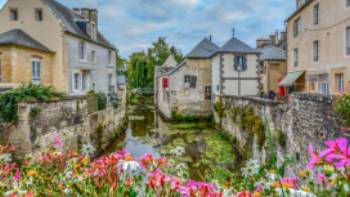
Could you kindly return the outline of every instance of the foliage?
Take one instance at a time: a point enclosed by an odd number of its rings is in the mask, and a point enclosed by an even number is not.
[[[103,110],[107,108],[108,100],[108,99],[105,93],[101,92],[97,92],[97,93],[93,91],[88,92],[88,95],[95,96],[97,97],[97,106],[98,110]]]
[[[116,55],[116,67],[117,75],[121,75],[126,76],[127,73],[126,72],[127,69],[126,68],[127,61],[121,57],[119,50],[117,48]]]
[[[173,46],[169,46],[164,37],[160,37],[157,41],[153,43],[151,48],[147,49],[147,52],[143,51],[134,53],[129,57],[128,64],[128,68],[127,75],[130,88],[146,88],[153,87],[155,66],[161,66],[165,61],[169,55],[173,55],[178,62],[182,60],[182,55],[180,51]]]
[[[165,173],[167,169],[173,169],[168,158],[162,157],[155,157],[151,154],[147,154],[137,160],[126,151],[121,151],[92,160],[90,156],[97,150],[90,144],[82,145],[81,152],[71,151],[64,153],[59,150],[64,146],[59,136],[55,136],[55,148],[47,152],[41,153],[36,160],[28,156],[21,165],[12,160],[16,152],[13,146],[0,146],[0,193],[6,196],[20,197],[49,196],[121,196],[129,197],[140,196],[175,197],[181,196],[194,197],[219,197],[284,196],[319,197],[338,196],[350,196],[350,162],[349,143],[348,139],[342,138],[325,142],[327,148],[319,152],[315,151],[311,145],[309,149],[310,159],[306,169],[300,172],[294,177],[284,177],[284,169],[292,160],[286,159],[279,165],[275,159],[267,165],[261,165],[257,160],[249,160],[241,170],[241,174],[230,179],[223,185],[214,184],[189,180]],[[179,148],[174,154],[182,154],[184,150]],[[270,134],[269,141],[272,145]]]
[[[177,122],[203,122],[208,121],[206,122],[211,122],[212,118],[211,116],[195,115],[182,115],[174,111],[172,113],[172,121]]]
[[[30,112],[30,117],[32,118],[36,118],[42,111],[43,110],[39,107],[33,107]]]
[[[278,140],[280,146],[284,148],[286,147],[287,143],[287,135],[281,130],[277,130]]]
[[[350,127],[350,95],[344,95],[340,97],[335,101],[333,109],[334,113],[338,116],[340,120],[339,121],[342,127],[343,126]]]
[[[0,94],[0,121],[11,123],[15,123],[18,119],[17,108],[18,103],[22,101],[37,102],[35,101],[42,102],[46,102],[51,100],[58,99],[64,97],[63,93],[58,92],[51,87],[42,85],[36,85],[29,83],[31,84],[24,85],[18,88],[10,90]]]

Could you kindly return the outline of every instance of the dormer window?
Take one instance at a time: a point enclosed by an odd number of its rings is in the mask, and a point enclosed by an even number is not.
[[[18,9],[16,8],[10,8],[10,20],[13,21],[18,21]]]
[[[38,21],[43,21],[43,10],[40,8],[36,8],[35,11],[35,20]]]

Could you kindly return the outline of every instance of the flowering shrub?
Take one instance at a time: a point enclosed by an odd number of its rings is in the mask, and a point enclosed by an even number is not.
[[[166,168],[171,168],[167,158],[163,157],[157,158],[152,155],[147,154],[137,160],[129,153],[124,150],[104,156],[92,161],[90,157],[95,150],[91,145],[83,145],[81,154],[74,151],[66,153],[59,151],[62,146],[62,142],[57,135],[55,141],[55,150],[43,153],[36,159],[28,157],[19,165],[12,159],[16,149],[11,146],[0,146],[0,193],[6,196],[16,197],[51,196],[141,196],[174,197],[249,197],[272,196],[304,196],[308,197],[321,196],[348,196],[350,192],[350,148],[348,140],[344,138],[325,142],[327,148],[320,152],[316,152],[311,145],[309,151],[311,158],[306,170],[299,173],[298,177],[282,177],[281,166],[275,168],[260,166],[259,162],[252,160],[247,162],[246,166],[242,169],[242,180],[235,182],[227,183],[224,187],[214,184],[205,182],[187,181],[180,177],[170,175],[165,173]]]

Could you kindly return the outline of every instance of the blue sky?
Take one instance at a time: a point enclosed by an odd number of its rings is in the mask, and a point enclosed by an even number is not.
[[[168,42],[180,49],[185,54],[189,52],[202,38],[209,35],[213,35],[213,41],[221,45],[232,36],[231,29],[235,27],[237,37],[255,47],[255,39],[261,37],[265,37],[279,29],[284,28],[284,21],[295,9],[295,0],[73,0],[58,0],[62,3],[70,7],[91,7],[99,9],[99,27],[106,37],[119,48],[123,57],[126,57],[133,52],[142,50],[150,46],[152,42],[160,36],[166,37]],[[2,7],[6,0],[0,0],[0,7]]]

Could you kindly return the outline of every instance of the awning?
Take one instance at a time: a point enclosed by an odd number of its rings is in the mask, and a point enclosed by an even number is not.
[[[289,87],[294,85],[292,84],[296,83],[294,82],[297,81],[304,73],[304,71],[298,71],[296,72],[292,72],[288,73],[286,77],[279,83],[279,86]]]

